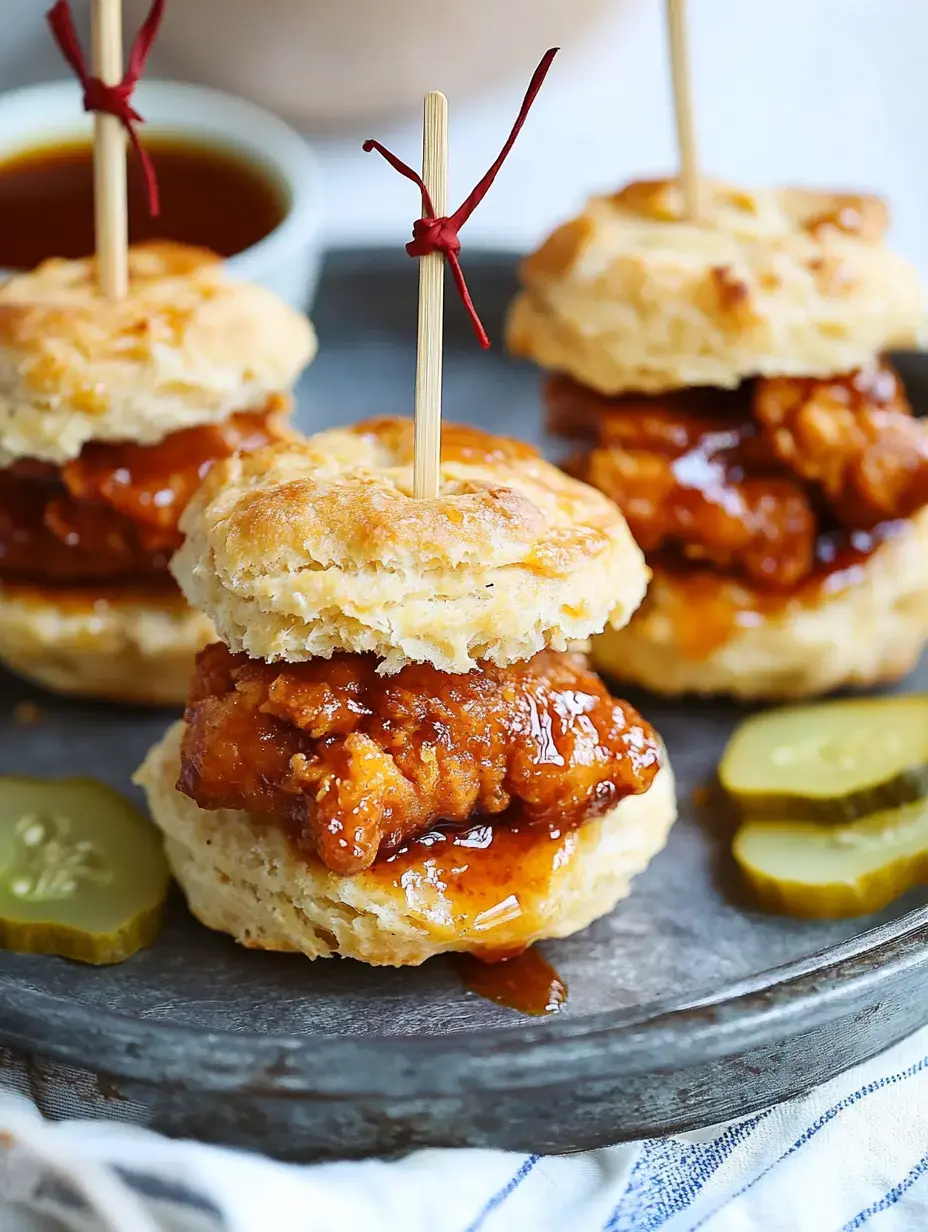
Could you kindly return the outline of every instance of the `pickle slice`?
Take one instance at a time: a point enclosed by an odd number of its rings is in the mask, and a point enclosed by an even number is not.
[[[836,918],[866,914],[880,909],[904,892],[928,880],[928,799],[878,813],[844,825],[789,821],[745,823],[736,834],[732,852],[761,906],[773,912],[804,918]]]
[[[907,696],[872,699],[851,699],[777,709],[752,716],[737,728],[726,748],[719,766],[719,779],[746,817],[844,822],[928,796],[928,696]]]
[[[49,781],[0,776],[0,947],[20,952],[52,954],[92,964],[121,962],[157,937],[170,876],[157,830],[118,793],[95,781],[84,779]]]

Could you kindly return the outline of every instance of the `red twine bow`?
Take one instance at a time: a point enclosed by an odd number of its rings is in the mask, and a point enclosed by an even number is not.
[[[554,48],[547,51],[533,74],[514,125],[498,157],[460,207],[449,217],[437,217],[427,188],[419,175],[376,140],[370,139],[363,143],[364,152],[376,150],[395,170],[418,186],[422,195],[424,217],[417,219],[413,226],[413,239],[406,244],[406,253],[412,257],[420,257],[439,252],[443,254],[451,268],[457,289],[473,324],[478,339],[482,347],[489,348],[490,342],[471,299],[458,258],[461,247],[459,232],[490,188],[513,145],[559,49]]]
[[[58,0],[45,17],[57,45],[83,87],[83,110],[113,115],[123,124],[140,162],[150,214],[157,217],[160,208],[156,174],[150,158],[141,143],[136,126],[145,121],[131,105],[132,94],[142,75],[146,61],[162,20],[166,0],[153,0],[150,10],[131,47],[127,68],[121,82],[109,86],[98,77],[91,75],[86,65],[73,22],[68,0]]]

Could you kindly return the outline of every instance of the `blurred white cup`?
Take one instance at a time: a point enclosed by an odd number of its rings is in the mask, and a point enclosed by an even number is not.
[[[609,0],[445,0],[440,5],[411,0],[186,0],[168,6],[158,43],[175,73],[248,97],[309,127],[345,126],[419,104],[425,92],[437,88],[457,97],[508,75],[522,75],[547,47],[564,43],[605,8]],[[130,0],[131,18],[137,21],[149,0]]]

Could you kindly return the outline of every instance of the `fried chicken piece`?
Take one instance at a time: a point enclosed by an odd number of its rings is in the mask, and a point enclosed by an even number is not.
[[[378,676],[375,656],[342,654],[299,664],[270,664],[230,653],[222,643],[201,652],[186,718],[179,789],[206,809],[235,808],[271,816],[287,825],[301,849],[317,854],[332,871],[349,875],[369,867],[375,859],[441,823],[468,824],[475,815],[511,813],[523,821],[571,826],[604,812],[627,795],[646,791],[659,767],[659,744],[651,728],[628,704],[614,700],[579,656],[543,651],[528,661],[501,668],[488,664],[462,676],[439,672],[429,665],[409,665],[393,676]]]
[[[258,412],[239,413],[222,422],[196,426],[170,434],[156,445],[88,443],[77,457],[62,467],[62,480],[71,502],[104,505],[146,527],[151,527],[179,541],[176,523],[213,462],[237,452],[250,452],[282,436],[279,416],[283,400],[274,399],[269,406]]]
[[[254,449],[281,437],[283,400],[271,399],[264,411],[238,414],[219,424],[199,426],[173,433],[156,445],[96,443],[86,444],[79,457],[60,467],[23,458],[0,473],[0,568],[5,574],[65,583],[163,574],[182,538],[176,526],[182,511],[213,461],[236,452]]]
[[[800,478],[820,488],[839,523],[850,529],[870,529],[880,522],[907,517],[928,503],[928,434],[919,420],[915,419],[898,375],[883,361],[848,375],[824,380],[792,378],[760,379],[755,384],[753,412],[778,460]]]
[[[138,525],[104,505],[68,506],[60,481],[30,477],[19,465],[0,471],[0,576],[64,585],[129,578],[142,579],[165,573],[173,547],[166,551],[148,550],[141,541]]]
[[[646,553],[674,546],[689,560],[707,562],[725,571],[739,571],[755,583],[776,588],[792,588],[814,569],[817,522],[810,498],[797,478],[784,474],[751,419],[745,391],[690,390],[656,397],[632,396],[608,399],[560,377],[548,383],[549,426],[562,434],[594,436],[594,448],[570,464],[571,471],[603,491],[620,506],[638,543]]]

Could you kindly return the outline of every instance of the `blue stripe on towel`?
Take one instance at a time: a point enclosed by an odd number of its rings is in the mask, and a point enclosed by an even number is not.
[[[913,1167],[905,1178],[890,1190],[877,1202],[860,1212],[857,1216],[842,1227],[841,1232],[854,1232],[868,1222],[872,1216],[880,1213],[892,1207],[928,1170],[928,1154]]]
[[[799,1150],[836,1116],[879,1090],[905,1081],[923,1071],[928,1065],[928,1055],[908,1068],[869,1083],[833,1105],[822,1114],[786,1151],[695,1225],[689,1232],[696,1232],[732,1202],[738,1199],[766,1176],[778,1165]]]
[[[210,1218],[219,1232],[227,1226],[222,1211],[209,1199],[185,1185],[118,1165],[109,1165],[113,1171],[138,1197],[172,1206],[183,1211],[201,1214]],[[85,1196],[76,1191],[71,1185],[50,1174],[45,1174],[35,1190],[35,1198],[40,1202],[89,1218],[93,1213]]]
[[[706,1143],[686,1143],[674,1138],[647,1140],[630,1177],[628,1187],[605,1227],[604,1232],[655,1232],[671,1217],[686,1209],[715,1172],[737,1147],[750,1136],[756,1126],[770,1114],[768,1109],[725,1130],[718,1138]]]
[[[210,1217],[221,1227],[226,1226],[223,1214],[213,1201],[185,1185],[122,1166],[116,1165],[113,1170],[141,1197],[182,1207],[189,1211],[196,1211]]]
[[[472,1223],[466,1228],[464,1232],[477,1232],[485,1223],[488,1217],[503,1204],[506,1200],[531,1172],[539,1161],[540,1157],[536,1155],[530,1155],[523,1162],[517,1171],[506,1184],[490,1198]]]

